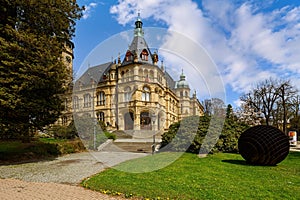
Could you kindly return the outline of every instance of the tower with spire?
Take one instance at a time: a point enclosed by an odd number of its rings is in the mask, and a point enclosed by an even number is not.
[[[186,77],[182,69],[181,75],[180,76],[180,80],[176,82],[175,89],[176,94],[179,98],[179,100],[180,114],[181,118],[189,116],[193,113],[193,108],[191,107],[190,88],[188,82],[186,81]]]
[[[143,24],[139,12],[137,20],[135,22],[134,37],[125,55],[122,65],[127,65],[133,63],[153,64],[157,63],[158,59],[158,55],[156,53],[152,54],[144,37]]]

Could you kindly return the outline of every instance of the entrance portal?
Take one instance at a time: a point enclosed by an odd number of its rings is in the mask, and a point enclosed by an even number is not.
[[[132,112],[129,112],[125,114],[124,117],[125,130],[133,130],[134,126],[134,116]]]
[[[141,130],[150,130],[152,129],[151,122],[151,117],[149,116],[149,112],[142,112],[140,115],[140,124]]]

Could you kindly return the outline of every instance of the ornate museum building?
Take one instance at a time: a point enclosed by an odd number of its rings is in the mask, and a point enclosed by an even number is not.
[[[74,85],[72,98],[67,101],[72,103],[71,109],[73,113],[80,115],[87,114],[92,117],[96,117],[99,121],[104,121],[109,130],[132,130],[135,135],[144,132],[140,130],[153,130],[161,132],[166,131],[171,124],[180,120],[185,117],[193,115],[203,115],[203,108],[196,96],[196,91],[192,95],[189,86],[183,71],[177,82],[165,71],[163,64],[158,65],[158,54],[155,52],[151,52],[145,40],[140,17],[135,21],[134,37],[129,47],[122,60],[119,56],[117,61],[106,63],[88,68],[79,79],[77,79]],[[62,121],[68,121],[69,116],[62,116]]]

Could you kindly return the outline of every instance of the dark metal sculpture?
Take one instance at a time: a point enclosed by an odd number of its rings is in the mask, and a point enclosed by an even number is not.
[[[239,151],[242,156],[249,164],[262,165],[275,165],[279,163],[285,159],[289,152],[289,140],[287,136],[281,131],[275,127],[263,125],[258,125],[260,126],[255,126],[248,129],[242,133],[238,141],[238,145]]]

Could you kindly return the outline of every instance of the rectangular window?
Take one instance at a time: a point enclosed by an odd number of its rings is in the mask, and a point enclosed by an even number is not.
[[[78,109],[79,107],[79,100],[77,96],[74,96],[73,101],[73,109]]]
[[[84,97],[84,107],[91,107],[91,95],[89,94],[85,94]]]
[[[99,112],[98,114],[97,112],[97,117],[98,121],[105,121],[105,119],[104,112]]]
[[[97,105],[105,105],[105,99],[106,101],[105,97],[105,93],[104,92],[100,92],[97,96]]]

